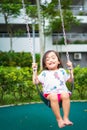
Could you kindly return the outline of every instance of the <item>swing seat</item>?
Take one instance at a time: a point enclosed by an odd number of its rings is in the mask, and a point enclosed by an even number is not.
[[[38,85],[36,85],[36,87],[41,99],[50,109],[51,107],[50,100],[46,99],[43,94],[43,92],[39,90]],[[62,105],[62,101],[60,101],[59,106],[61,109]]]
[[[39,95],[42,101],[50,108],[51,108],[50,100],[48,100],[48,99],[44,97],[43,93],[39,88],[37,83],[36,86],[36,87]],[[71,84],[71,94],[73,92],[74,88],[74,78]],[[59,102],[59,107],[62,108],[62,101]]]

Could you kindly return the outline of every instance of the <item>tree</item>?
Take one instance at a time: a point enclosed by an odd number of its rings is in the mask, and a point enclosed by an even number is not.
[[[30,6],[27,6],[26,4],[26,11],[25,9],[27,16],[31,18],[32,29],[33,37],[32,50],[32,54],[33,62],[36,62],[35,53],[35,27],[37,26],[35,26],[37,22],[37,16],[38,18],[37,13],[37,6],[36,5],[32,6],[34,5]],[[27,24],[27,23],[26,22],[26,24]],[[29,33],[29,30],[28,31]]]
[[[40,67],[42,70],[42,64],[41,60],[42,62],[42,58],[44,51],[44,37],[43,28],[42,23],[43,25],[42,20],[42,16],[40,12],[40,7],[41,9],[40,4],[41,3],[37,0],[36,0],[36,4],[34,5],[28,6],[24,0],[24,8],[25,12],[27,15],[27,16],[31,18],[32,27],[33,29],[32,30],[33,34],[34,34],[35,28],[35,23],[37,23],[39,27],[38,32],[39,30],[40,44],[40,55],[41,53],[40,58],[41,56],[40,60],[41,58],[40,63]],[[34,55],[35,57],[34,52],[35,48],[34,47],[34,42],[33,44],[33,62],[35,62],[35,60]],[[33,43],[34,41],[34,35],[33,36]],[[31,4],[31,3],[32,2],[28,3]],[[36,28],[38,28],[37,26]]]
[[[16,1],[12,0],[2,0],[0,3],[0,12],[3,14],[6,26],[7,26],[7,31],[10,38],[10,50],[12,53],[12,35],[13,37],[12,25],[9,21],[10,18],[14,18],[18,16],[20,14],[20,10],[22,6],[20,2],[20,0],[18,0],[18,4]]]
[[[45,30],[46,34],[49,34],[53,32],[58,32],[56,33],[62,32],[61,19],[60,13],[59,4],[58,0],[53,0],[48,4],[45,5],[47,6],[43,5],[42,4],[43,16],[47,19],[49,19],[49,24],[46,28]],[[70,30],[73,24],[78,24],[79,22],[73,14],[71,10],[70,9],[70,5],[72,4],[72,0],[60,0],[62,9],[62,13],[64,21],[64,26],[66,31]]]

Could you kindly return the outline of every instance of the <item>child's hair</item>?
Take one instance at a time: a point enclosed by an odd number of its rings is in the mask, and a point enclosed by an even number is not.
[[[58,68],[63,67],[62,63],[59,57],[59,53],[58,52],[53,50],[48,50],[50,51],[45,52],[44,56],[43,54],[42,63],[43,69],[47,69],[45,70],[49,69],[46,67],[46,58],[47,54],[51,53],[49,52],[54,52],[57,57],[59,62],[61,63],[59,65],[58,63]]]

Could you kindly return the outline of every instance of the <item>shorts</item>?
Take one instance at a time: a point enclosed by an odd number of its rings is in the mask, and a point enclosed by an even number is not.
[[[61,94],[57,94],[58,100],[59,103],[61,100]],[[48,98],[46,97],[50,94],[44,94],[44,97]]]
[[[61,94],[57,94],[58,102],[61,102]],[[50,94],[44,94],[44,97],[47,98],[47,96]],[[69,97],[71,95],[69,92]]]

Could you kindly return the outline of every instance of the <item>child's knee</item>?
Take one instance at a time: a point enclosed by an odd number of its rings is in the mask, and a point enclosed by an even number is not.
[[[58,101],[57,94],[50,94],[50,100],[53,101]]]
[[[62,93],[61,95],[61,99],[69,99],[69,94],[67,93]]]

